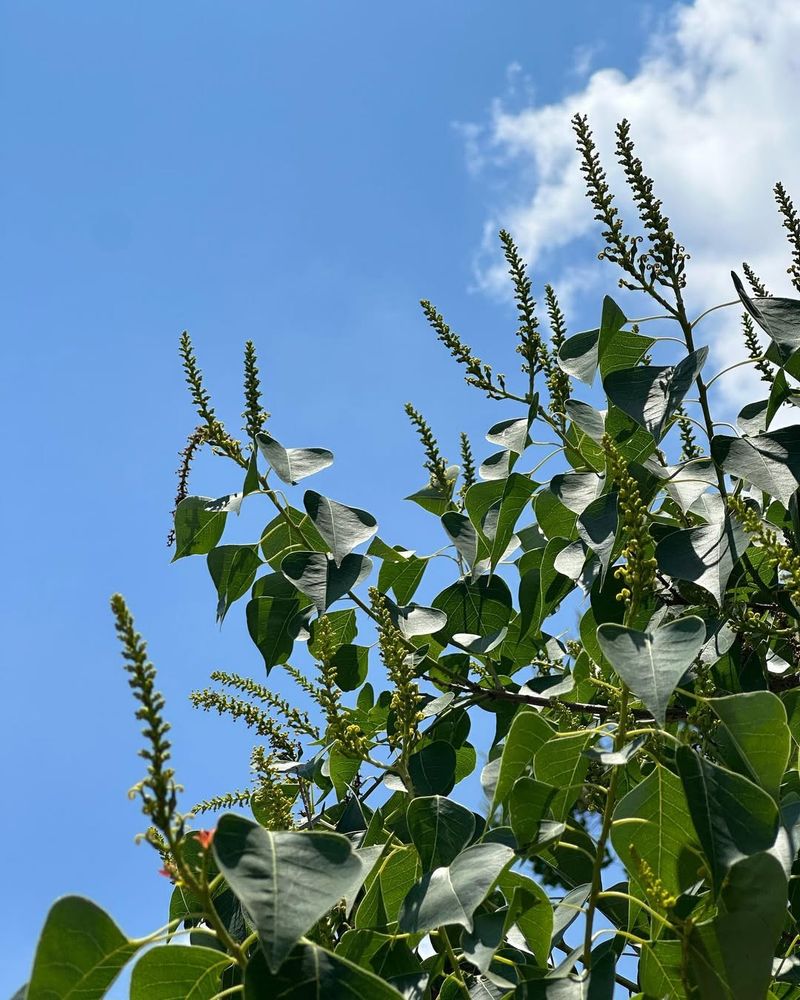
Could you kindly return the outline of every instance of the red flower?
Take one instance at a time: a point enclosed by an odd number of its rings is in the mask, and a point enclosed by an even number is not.
[[[202,830],[196,832],[196,838],[204,850],[208,850],[213,840],[215,830]]]

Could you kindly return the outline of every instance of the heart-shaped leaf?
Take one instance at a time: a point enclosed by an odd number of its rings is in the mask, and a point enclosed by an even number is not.
[[[659,542],[655,551],[657,562],[662,572],[679,580],[685,580],[696,584],[711,593],[718,605],[721,605],[727,583],[734,566],[749,545],[749,537],[740,524],[734,519],[726,517],[723,521],[672,532]]]
[[[299,551],[288,554],[281,563],[281,572],[299,591],[311,599],[317,608],[321,612],[354,588],[368,576],[372,568],[372,560],[365,555],[351,553],[343,558],[339,566],[325,553]]]
[[[239,513],[243,496],[239,493],[224,496],[216,499],[207,497],[186,497],[177,506],[174,519],[175,531],[175,553],[172,561],[194,554],[206,554],[214,548],[222,536],[228,512]]]
[[[449,867],[440,867],[426,875],[409,892],[400,909],[398,920],[400,932],[425,933],[448,924],[457,924],[471,931],[473,927],[473,914],[489,893],[505,867],[514,859],[514,851],[506,845],[488,843],[475,845],[460,853]]]
[[[643,366],[615,371],[606,377],[604,384],[608,399],[647,430],[658,443],[666,430],[669,420],[681,404],[704,364],[708,354],[708,348],[704,347],[683,358],[676,366]]]
[[[291,654],[295,640],[299,634],[301,623],[298,618],[301,608],[300,601],[295,597],[270,597],[256,597],[247,603],[246,612],[247,627],[251,638],[263,656],[267,672],[275,665],[286,662]]]
[[[213,1000],[219,991],[222,972],[232,964],[226,952],[198,946],[173,945],[154,948],[144,954],[133,969],[130,987],[130,1000]]]
[[[30,980],[25,996],[30,1000],[50,1000],[56,996],[61,1000],[101,1000],[126,964],[143,943],[128,940],[108,915],[90,900],[75,896],[67,896],[57,901],[50,909],[37,946]]]
[[[463,849],[468,845],[475,831],[475,813],[457,803],[440,795],[417,797],[411,800],[406,811],[406,820],[413,844],[417,849],[424,871],[449,866]]]
[[[248,913],[259,936],[262,951],[272,972],[277,971],[299,940],[331,908],[358,888],[366,875],[363,863],[345,836],[324,832],[269,831],[237,815],[227,813],[219,821],[213,842],[214,857],[226,880]]]
[[[330,466],[334,460],[333,453],[323,448],[285,448],[275,439],[264,431],[256,435],[256,442],[260,451],[280,479],[286,484],[295,485],[301,480]]]
[[[579,515],[595,500],[602,494],[606,478],[594,472],[573,472],[557,475],[550,481],[550,489],[566,508]]]
[[[520,454],[525,450],[530,424],[529,417],[507,419],[493,425],[487,433],[485,438],[488,442],[499,446],[504,449]]]
[[[698,655],[705,641],[706,629],[704,621],[697,616],[689,616],[643,632],[613,623],[601,624],[597,630],[597,640],[605,657],[619,676],[652,713],[660,727],[665,724],[667,706],[674,690],[681,678]]]
[[[779,297],[763,296],[752,298],[746,292],[740,279],[735,273],[730,272],[737,292],[746,310],[775,343],[782,357],[786,360],[800,348],[800,300]]]
[[[598,497],[588,505],[578,519],[577,524],[578,534],[585,545],[593,551],[600,561],[601,571],[600,575],[601,583],[608,569],[614,549],[619,524],[618,505],[618,497],[616,491]]]
[[[726,435],[715,435],[711,443],[711,453],[715,461],[726,473],[746,481],[763,490],[786,505],[800,483],[800,425],[792,425],[766,433],[742,438]]]
[[[350,1000],[403,1000],[403,995],[381,977],[349,960],[310,942],[302,942],[292,953],[279,970],[269,968],[264,956],[259,950],[255,951],[246,968],[244,980],[244,1000],[264,1000],[269,997],[278,1000],[309,1000],[313,998],[346,998]]]
[[[313,523],[330,548],[337,566],[360,544],[368,540],[376,533],[378,525],[376,519],[366,511],[344,505],[308,489],[304,495],[304,506]]]

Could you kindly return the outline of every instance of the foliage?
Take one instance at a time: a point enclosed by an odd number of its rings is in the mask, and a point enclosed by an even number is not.
[[[473,387],[511,408],[486,433],[494,450],[477,469],[471,442],[460,435],[461,468],[447,463],[427,419],[409,403],[405,409],[422,443],[427,480],[409,498],[440,524],[444,549],[428,557],[381,537],[373,514],[297,484],[332,464],[325,447],[284,447],[267,429],[254,346],[245,346],[245,442],[232,437],[217,415],[187,334],[180,343],[185,372],[199,421],[182,455],[174,523],[175,558],[205,555],[222,619],[234,602],[246,599],[246,625],[266,670],[255,679],[218,671],[193,702],[254,729],[253,788],[219,794],[182,814],[154,669],[121,597],[112,603],[145,740],[146,776],[136,789],[163,872],[173,883],[166,928],[145,939],[131,940],[96,905],[77,896],[58,901],[47,918],[24,997],[100,998],[130,960],[133,998],[311,997],[396,998],[687,998],[750,1000],[800,997],[800,769],[800,684],[800,424],[775,427],[778,412],[797,403],[800,366],[800,300],[772,297],[749,264],[742,267],[752,295],[734,275],[746,353],[766,384],[767,396],[742,408],[734,434],[719,434],[709,406],[708,348],[695,344],[703,316],[690,320],[685,303],[689,256],[674,234],[633,147],[627,122],[617,128],[617,154],[640,222],[632,231],[623,224],[585,117],[574,123],[588,196],[603,231],[602,257],[621,269],[621,285],[656,302],[663,316],[633,321],[607,296],[596,328],[570,336],[553,287],[543,290],[551,337],[540,323],[531,280],[511,235],[500,233],[516,303],[523,386],[516,390],[468,347],[428,301],[423,311]],[[230,463],[229,493],[217,498],[190,496],[190,461],[204,445]],[[248,545],[222,544],[226,521],[243,503],[271,510],[264,531]],[[790,276],[798,289],[800,226],[788,193],[778,184],[775,194],[792,249]],[[433,559],[448,557],[456,568],[451,584],[427,601],[415,599]],[[269,688],[270,671],[283,669],[296,684],[296,701]],[[197,814],[226,809],[213,831],[193,829]]]

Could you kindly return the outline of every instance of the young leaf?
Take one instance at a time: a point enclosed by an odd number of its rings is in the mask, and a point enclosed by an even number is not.
[[[90,900],[75,896],[68,896],[56,901],[46,919],[36,950],[30,981],[25,995],[28,1000],[101,1000],[126,964],[142,943],[128,940],[108,915]]]
[[[330,548],[337,566],[341,565],[343,559],[359,545],[372,537],[376,532],[378,527],[376,519],[366,511],[344,505],[308,489],[304,495],[304,505],[309,517]]]
[[[213,842],[214,857],[228,883],[248,913],[259,935],[261,947],[271,971],[276,972],[302,936],[341,899],[351,894],[360,886],[366,874],[363,863],[345,836],[324,832],[269,831],[235,814],[226,814],[219,821]]]
[[[256,442],[260,451],[282,482],[294,486],[301,480],[332,465],[334,458],[333,453],[324,448],[285,448],[275,439],[265,432],[261,432],[256,435]]]
[[[697,616],[689,616],[643,632],[612,623],[603,624],[597,628],[597,640],[605,657],[619,676],[652,713],[660,727],[665,725],[667,707],[672,693],[682,677],[699,653],[705,641],[706,629],[704,621]]]
[[[206,554],[214,548],[222,536],[228,512],[238,513],[242,500],[242,494],[233,494],[216,499],[205,497],[186,497],[178,505],[175,512],[175,553],[172,561],[194,554]]]
[[[215,547],[208,553],[207,560],[209,571],[218,593],[217,620],[221,623],[231,605],[248,591],[252,585],[257,571],[262,564],[255,545],[224,545]]]

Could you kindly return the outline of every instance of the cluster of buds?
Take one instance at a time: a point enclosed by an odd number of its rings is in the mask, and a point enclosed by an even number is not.
[[[800,604],[800,555],[778,540],[777,532],[772,528],[767,526],[756,509],[748,505],[739,497],[728,497],[728,503],[730,508],[737,517],[745,529],[765,551],[768,565],[778,571],[782,584],[786,586],[792,599],[796,604]],[[751,625],[762,624],[760,620],[756,621],[750,619]]]
[[[616,598],[630,607],[637,608],[644,596],[655,586],[657,563],[652,551],[652,539],[649,532],[647,507],[640,495],[638,485],[628,469],[625,459],[616,448],[610,436],[606,434],[603,439],[603,447],[608,457],[609,474],[618,487],[618,507],[620,512],[625,545],[621,553],[626,562],[615,570],[615,576],[625,584]]]
[[[630,849],[639,877],[640,882],[651,905],[666,914],[676,905],[677,900],[675,896],[668,891],[647,861],[641,857],[634,846],[630,844]]]
[[[418,728],[422,715],[419,709],[420,695],[414,672],[414,666],[404,639],[394,623],[384,595],[376,588],[370,588],[370,597],[377,622],[380,654],[393,686],[393,692],[390,706],[394,716],[394,730],[388,741],[393,750],[402,748],[404,756],[418,740]]]
[[[314,697],[325,715],[328,731],[328,739],[338,741],[345,753],[364,759],[369,752],[369,742],[359,726],[348,723],[346,711],[341,704],[341,694],[336,682],[336,670],[334,659],[338,646],[330,619],[325,614],[317,620],[314,631],[316,652],[319,663],[321,686],[315,690]]]

